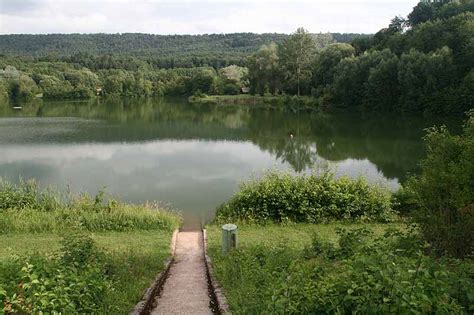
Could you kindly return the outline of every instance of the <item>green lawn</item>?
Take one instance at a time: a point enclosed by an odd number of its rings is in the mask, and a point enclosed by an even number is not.
[[[316,234],[325,240],[336,241],[337,239],[336,228],[345,228],[366,227],[371,229],[375,234],[380,235],[389,227],[402,227],[402,224],[366,224],[332,223],[330,224],[298,224],[280,225],[272,224],[264,226],[256,225],[240,225],[238,231],[238,242],[241,247],[248,247],[257,245],[270,246],[276,246],[280,244],[285,244],[296,250],[302,250],[311,240],[312,235]],[[221,230],[220,226],[212,225],[207,226],[209,248],[212,253],[220,248],[221,240]]]
[[[108,232],[100,233],[92,233],[91,236],[98,246],[108,251],[113,252],[125,253],[134,250],[138,250],[144,254],[152,254],[157,252],[161,252],[167,255],[169,251],[171,232],[167,231],[155,230],[157,231]],[[30,233],[13,233],[11,234],[0,234],[0,260],[6,259],[9,255],[14,254],[22,256],[29,255],[37,253],[42,254],[47,254],[60,250],[62,235],[54,233],[40,233],[36,234]]]

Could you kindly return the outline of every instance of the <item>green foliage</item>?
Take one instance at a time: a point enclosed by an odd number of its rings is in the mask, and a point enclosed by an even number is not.
[[[106,292],[99,300],[91,301],[89,296],[81,297],[81,301],[91,303],[88,307],[97,311],[82,312],[72,311],[66,313],[127,314],[141,298],[145,290],[163,268],[163,261],[169,257],[169,244],[172,232],[162,230],[96,233],[90,234],[78,231],[67,230],[62,232],[67,236],[63,237],[56,233],[44,233],[38,234],[24,233],[0,234],[0,291],[11,297],[16,292],[22,292],[18,284],[22,284],[21,270],[27,263],[31,263],[37,271],[43,264],[49,269],[56,268],[56,273],[44,279],[50,283],[56,280],[56,274],[72,271],[77,275],[77,280],[68,276],[66,284],[63,279],[60,286],[73,286],[73,290],[88,285],[104,285],[104,280],[108,284]],[[87,280],[85,275],[91,266],[97,266],[101,271],[98,276]],[[62,292],[53,291],[48,287],[50,299],[65,301]],[[3,296],[0,296],[0,314],[4,308]],[[70,296],[75,292],[65,292]],[[17,294],[17,299],[21,299],[21,295]]]
[[[473,67],[474,53],[474,7],[471,1],[462,1],[458,3],[447,3],[451,1],[438,1],[434,3],[421,3],[417,5],[406,21],[403,17],[395,17],[386,28],[382,29],[372,37],[358,37],[350,44],[332,44],[318,47],[319,51],[315,51],[316,46],[311,43],[311,37],[301,29],[280,43],[278,51],[272,55],[259,52],[249,58],[250,80],[251,92],[263,95],[268,89],[272,94],[278,91],[293,95],[298,94],[311,95],[318,98],[327,107],[353,108],[365,111],[374,111],[383,110],[401,112],[434,113],[452,113],[461,114],[472,107],[474,89],[468,76]],[[272,82],[279,82],[272,91]],[[267,51],[269,46],[265,46],[262,51]]]
[[[35,181],[22,181],[17,185],[12,184],[3,180],[0,177],[0,212],[8,210],[8,209],[17,210],[28,208],[36,209],[42,211],[51,211],[57,209],[59,206],[58,196],[49,190],[39,191]]]
[[[75,235],[66,237],[62,251],[55,256],[47,257],[39,255],[24,258],[16,257],[11,261],[3,262],[0,266],[0,299],[7,313],[96,313],[104,311],[104,302],[107,291],[111,289],[112,282],[107,273],[107,266],[105,262],[98,258],[101,254],[89,237],[82,235]]]
[[[281,71],[279,62],[278,49],[275,44],[272,44],[263,46],[253,55],[249,58],[247,66],[249,70],[250,94],[258,94],[263,96],[267,90],[272,94],[278,92],[281,86]]]
[[[261,313],[284,314],[341,314],[360,313],[364,314],[427,313],[443,313],[468,314],[473,311],[474,265],[472,260],[439,260],[423,254],[424,246],[415,231],[411,230],[405,232],[393,230],[380,237],[374,237],[368,229],[340,229],[337,244],[318,236],[302,252],[292,247],[291,242],[275,245],[263,245],[275,235],[262,232],[260,237],[225,256],[215,249],[211,249],[215,272],[226,293],[232,312],[238,314]],[[302,228],[295,226],[295,232]]]
[[[299,96],[305,89],[308,95],[308,87],[311,77],[311,65],[316,46],[314,40],[308,32],[303,28],[299,28],[279,46],[278,54],[283,72],[283,76],[286,86],[285,91],[289,91]]]
[[[355,180],[344,177],[335,179],[331,173],[313,174],[309,176],[293,176],[289,174],[275,172],[271,172],[264,175],[261,180],[242,184],[239,191],[226,203],[217,209],[216,218],[217,222],[233,221],[264,222],[268,221],[281,222],[309,222],[314,223],[335,220],[361,220],[381,222],[387,222],[393,219],[390,202],[390,193],[385,189],[370,185],[362,178]]]
[[[342,59],[352,57],[354,56],[355,52],[354,48],[350,44],[345,44],[335,43],[337,44],[332,44],[321,50],[317,55],[313,66],[312,77],[313,84],[320,89],[319,93],[323,92],[322,90],[328,85],[332,84],[334,73],[334,68]]]
[[[220,69],[219,73],[224,79],[225,80],[230,83],[235,83],[241,85],[242,85],[246,82],[244,82],[248,76],[248,69],[245,67],[241,67],[234,65],[230,65],[230,66]]]
[[[111,199],[107,202],[103,202],[103,193],[99,193],[94,199],[87,195],[75,196],[69,196],[70,200],[66,202],[60,200],[67,198],[51,191],[40,191],[34,182],[21,183],[17,186],[1,181],[0,186],[0,210],[2,217],[0,224],[0,233],[20,231],[29,232],[61,231],[72,228],[94,232],[107,231],[158,230],[171,230],[177,227],[180,222],[179,217],[172,213],[160,209],[155,205],[150,204],[141,206],[124,204]]]
[[[319,103],[327,107],[354,108],[365,111],[387,110],[397,112],[436,113],[451,113],[460,114],[471,108],[474,100],[474,90],[470,74],[474,65],[474,6],[470,0],[457,1],[437,1],[433,3],[419,3],[406,19],[398,16],[392,19],[387,27],[382,29],[373,36],[363,36],[355,34],[310,34],[300,27],[293,35],[273,34],[219,34],[192,36],[165,36],[141,34],[1,35],[2,42],[0,62],[0,97],[7,95],[11,99],[31,98],[37,93],[46,98],[90,98],[96,95],[118,95],[138,97],[157,95],[192,95],[198,91],[210,95],[237,95],[248,83],[251,95],[280,94],[316,96]],[[35,55],[36,59],[19,57],[15,55]],[[248,77],[243,67],[248,66]]]
[[[404,187],[412,203],[415,219],[420,226],[426,240],[432,244],[435,251],[440,254],[447,254],[457,257],[467,257],[474,254],[474,236],[472,232],[474,228],[474,166],[472,162],[474,158],[474,115],[471,113],[465,126],[463,135],[457,136],[451,135],[445,127],[429,129],[425,139],[427,147],[427,156],[421,163],[421,174],[411,178]]]

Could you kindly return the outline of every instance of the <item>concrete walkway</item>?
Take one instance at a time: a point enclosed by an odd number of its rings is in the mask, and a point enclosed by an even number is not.
[[[206,273],[203,248],[203,238],[202,231],[182,231],[177,234],[175,261],[170,269],[169,275],[157,300],[157,306],[150,314],[213,314],[209,307],[210,301],[208,291],[208,283]]]

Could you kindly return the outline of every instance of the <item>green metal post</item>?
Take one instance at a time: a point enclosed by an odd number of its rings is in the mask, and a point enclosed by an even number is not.
[[[238,227],[234,224],[226,224],[222,226],[222,252],[224,255],[226,254],[232,249],[237,247],[237,233]]]

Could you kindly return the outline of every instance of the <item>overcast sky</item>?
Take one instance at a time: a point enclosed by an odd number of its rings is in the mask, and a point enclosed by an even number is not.
[[[0,0],[0,34],[23,33],[112,33],[135,32],[161,34],[193,34],[246,32],[263,33],[267,32],[290,33],[301,25],[313,33],[324,32],[342,32],[373,33],[386,26],[395,15],[406,16],[419,0],[303,0],[299,1],[255,0],[209,0],[205,1],[189,0],[171,1],[167,0],[53,0]]]

